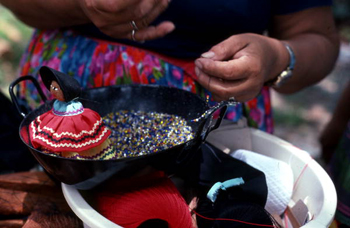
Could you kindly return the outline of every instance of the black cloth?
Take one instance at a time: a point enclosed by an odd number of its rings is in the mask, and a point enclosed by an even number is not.
[[[239,219],[245,221],[256,222],[262,224],[271,224],[270,218],[264,209],[266,203],[268,190],[266,181],[265,174],[249,165],[226,154],[217,148],[207,143],[202,145],[199,156],[183,177],[187,179],[189,185],[197,191],[197,195],[199,199],[196,212],[206,217],[213,218],[228,218]],[[219,191],[216,201],[213,204],[206,196],[208,192],[215,183],[220,182],[224,182],[231,179],[243,177],[244,184],[222,190]],[[234,223],[231,221],[225,221],[218,225],[218,222],[201,218],[197,215],[197,220],[199,228],[212,227],[246,227],[246,225],[241,223]],[[228,223],[225,225],[221,224]]]
[[[102,33],[98,28],[91,24],[73,27],[74,29],[84,35],[98,38],[103,40],[114,41],[142,48],[173,57],[190,59],[197,58],[204,52],[208,51],[212,47],[232,35],[244,33],[252,33],[263,34],[271,25],[273,16],[292,13],[313,7],[328,6],[332,4],[332,0],[237,0],[233,1],[223,0],[176,0],[170,2],[168,7],[152,24],[156,25],[163,21],[168,20],[173,22],[176,28],[174,31],[159,39],[147,41],[143,43],[126,40],[122,40],[114,39]]]
[[[19,136],[19,128],[22,118],[15,109],[11,102],[4,94],[0,92],[0,102],[2,107],[0,110],[0,172],[2,173],[22,171],[26,171],[38,164],[26,146],[21,140]]]

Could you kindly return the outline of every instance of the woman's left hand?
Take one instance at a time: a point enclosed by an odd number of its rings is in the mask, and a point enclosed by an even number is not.
[[[265,82],[275,77],[287,67],[289,57],[288,52],[281,41],[256,34],[243,34],[239,35],[235,35],[218,44],[213,47],[199,58],[195,62],[198,81],[202,86],[211,92],[214,100],[218,101],[227,100],[232,97],[241,102],[249,100],[253,98],[259,93]]]

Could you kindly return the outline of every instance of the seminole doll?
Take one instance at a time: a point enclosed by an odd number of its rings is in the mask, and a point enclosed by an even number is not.
[[[109,140],[110,130],[105,126],[101,117],[98,113],[88,108],[84,108],[81,102],[77,101],[81,92],[81,88],[78,82],[74,78],[70,76],[47,67],[40,67],[40,75],[45,86],[56,99],[53,104],[53,108],[49,111],[39,116],[31,122],[29,129],[30,137],[33,147],[39,149],[45,153],[55,156],[59,156],[67,158],[80,159],[95,159],[102,160],[115,158],[115,154]]]

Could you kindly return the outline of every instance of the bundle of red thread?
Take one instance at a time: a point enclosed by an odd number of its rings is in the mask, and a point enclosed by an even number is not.
[[[117,224],[123,227],[129,228],[144,227],[155,227],[154,223],[159,225],[156,227],[163,227],[158,224],[164,224],[164,227],[177,228],[192,228],[193,224],[189,208],[182,196],[171,180],[163,172],[157,172],[150,175],[134,178],[127,180],[121,180],[115,181],[112,179],[97,189],[95,196],[96,196],[97,210],[108,219]]]

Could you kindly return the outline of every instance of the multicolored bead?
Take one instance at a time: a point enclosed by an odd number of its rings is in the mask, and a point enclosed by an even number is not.
[[[192,128],[189,126],[184,118],[174,115],[152,112],[148,112],[128,110],[124,110],[110,113],[103,117],[103,120],[106,126],[111,129],[112,133],[110,139],[115,148],[118,158],[133,157],[154,153],[167,149],[186,142],[194,138],[194,134]]]

